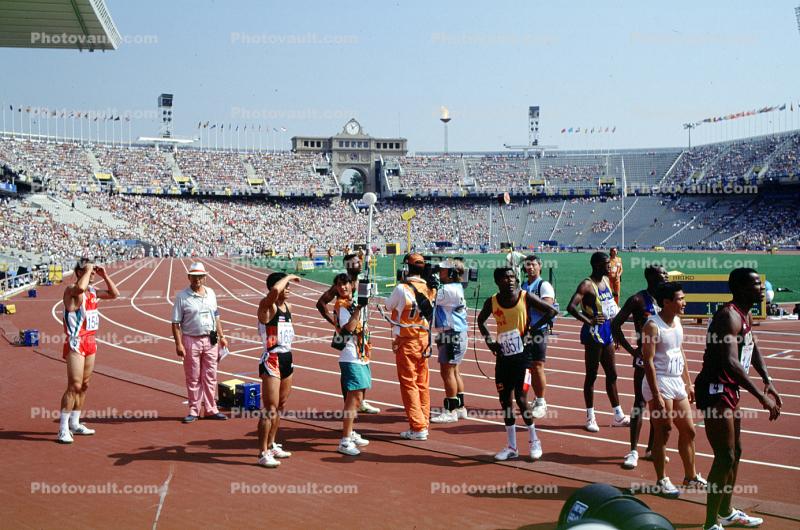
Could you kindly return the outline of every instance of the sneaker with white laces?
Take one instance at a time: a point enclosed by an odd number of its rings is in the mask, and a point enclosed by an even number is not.
[[[353,430],[350,436],[351,441],[358,447],[363,447],[369,445],[369,440],[364,439],[360,434]]]
[[[400,437],[404,439],[409,440],[424,441],[428,439],[428,431],[429,430],[425,429],[421,431],[406,430],[400,433]]]
[[[531,403],[532,410],[531,408],[531,413],[532,417],[536,419],[540,419],[545,417],[547,412],[547,403],[543,401],[538,403],[535,401]]]
[[[57,439],[58,443],[63,444],[72,444],[74,440],[69,430],[60,430]]]
[[[587,418],[585,426],[585,429],[590,432],[599,432],[599,427],[594,416]]]
[[[261,452],[258,461],[258,465],[263,467],[272,468],[276,468],[282,463],[274,458],[271,450],[265,452]]]
[[[626,454],[622,467],[625,469],[635,469],[638,464],[639,455],[637,450],[633,450]]]
[[[656,486],[656,494],[668,498],[678,498],[680,495],[680,490],[673,485],[669,477],[665,477],[657,481]]]
[[[381,412],[381,409],[372,405],[366,401],[362,401],[362,402],[358,410],[358,412],[370,414],[377,414]]]
[[[619,417],[619,418],[615,416],[611,424],[611,427],[628,427],[630,424],[630,417],[626,415],[626,416]]]
[[[87,427],[86,425],[80,423],[76,425],[69,425],[69,431],[73,434],[78,435],[82,435],[87,436],[95,434],[95,430]]]
[[[464,407],[460,407],[454,410],[456,414],[458,419],[467,419],[468,417],[468,412],[466,408]]]
[[[342,454],[350,456],[358,456],[361,452],[356,446],[352,439],[345,441],[347,442],[342,441],[337,448],[337,451]]]
[[[431,423],[440,424],[458,422],[458,416],[455,411],[445,411],[436,416],[430,419]]]
[[[280,459],[292,457],[292,453],[283,449],[281,444],[273,443],[271,447],[270,451],[274,457]]]
[[[494,456],[495,460],[501,461],[505,461],[509,459],[518,458],[519,454],[516,448],[509,447],[507,446],[499,452]]]
[[[705,490],[708,484],[706,480],[702,477],[700,473],[697,473],[694,478],[684,478],[683,484],[687,489],[698,490]]]
[[[719,515],[719,524],[723,527],[743,527],[750,528],[759,526],[763,523],[763,519],[761,518],[749,516],[742,511],[732,508],[732,511],[730,515],[726,516]]]
[[[532,460],[538,460],[542,458],[543,453],[541,441],[537,439],[530,442],[529,447],[530,445],[530,455]]]

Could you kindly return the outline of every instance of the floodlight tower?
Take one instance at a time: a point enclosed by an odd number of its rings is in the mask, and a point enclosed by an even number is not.
[[[441,115],[440,120],[443,124],[444,130],[444,154],[448,154],[448,123],[452,120],[449,116],[449,111],[446,107],[442,106],[441,109]]]
[[[160,119],[161,119],[159,133],[162,138],[171,138],[172,134],[172,116],[173,94],[162,93],[158,98],[158,108]]]
[[[684,129],[688,130],[688,148],[691,149],[691,131],[695,128],[697,127],[697,123],[684,123],[683,126]]]

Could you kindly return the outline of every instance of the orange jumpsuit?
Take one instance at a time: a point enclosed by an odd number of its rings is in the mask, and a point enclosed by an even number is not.
[[[417,432],[425,430],[429,427],[430,410],[429,369],[426,354],[429,342],[429,333],[425,328],[393,326],[393,350],[395,354],[397,370],[403,404],[411,429]],[[404,284],[398,284],[387,302],[387,307],[391,312],[391,320],[405,325],[412,324],[428,326],[428,321],[421,316],[417,307],[414,294],[411,288]],[[407,281],[411,282],[418,291],[433,301],[435,290],[428,289],[426,283],[418,277],[410,277]]]

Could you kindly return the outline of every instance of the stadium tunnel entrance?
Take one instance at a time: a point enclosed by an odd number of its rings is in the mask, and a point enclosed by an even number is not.
[[[339,184],[341,185],[343,194],[362,194],[366,191],[371,191],[366,189],[368,186],[368,174],[365,169],[353,166],[348,166],[339,174]]]

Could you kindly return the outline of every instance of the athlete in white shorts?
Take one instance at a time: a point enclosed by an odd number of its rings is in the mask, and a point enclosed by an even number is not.
[[[679,433],[678,445],[684,468],[684,486],[695,488],[706,486],[706,482],[695,470],[695,433],[690,405],[694,400],[694,392],[682,347],[683,333],[680,317],[686,304],[681,285],[673,282],[665,282],[656,287],[656,302],[663,310],[648,318],[643,329],[643,354],[645,378],[642,384],[642,395],[648,403],[654,430],[653,451],[653,461],[657,477],[657,493],[674,498],[680,496],[680,491],[664,473],[666,445],[673,422]]]

